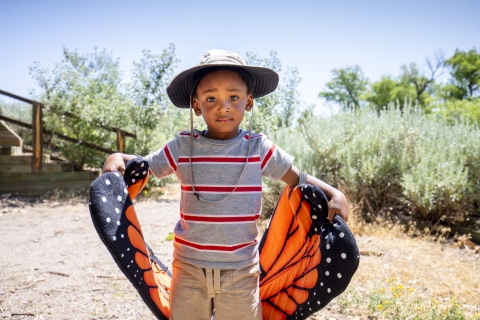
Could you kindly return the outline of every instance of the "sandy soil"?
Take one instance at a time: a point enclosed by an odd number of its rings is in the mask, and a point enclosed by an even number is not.
[[[0,316],[9,319],[154,319],[149,310],[116,265],[95,232],[85,200],[64,200],[57,202],[51,199],[33,203],[16,199],[3,198],[0,203],[0,234],[2,245],[0,249]],[[450,243],[442,244],[387,231],[369,231],[364,228],[357,228],[357,241],[362,254],[360,267],[351,284],[359,292],[368,291],[376,282],[397,275],[427,298],[431,296],[442,297],[461,296],[468,300],[470,309],[480,309],[480,259],[477,249],[462,249]],[[146,240],[160,259],[170,265],[173,248],[171,242],[164,240],[172,230],[178,215],[178,197],[174,195],[159,200],[139,201],[135,202]],[[375,319],[362,313],[346,315],[340,313],[340,304],[335,301],[310,319]]]

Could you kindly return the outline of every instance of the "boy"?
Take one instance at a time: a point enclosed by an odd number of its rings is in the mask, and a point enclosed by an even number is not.
[[[170,298],[171,320],[199,319],[210,320],[215,308],[215,319],[262,319],[258,282],[259,271],[256,221],[261,213],[261,176],[265,175],[276,180],[280,179],[290,186],[307,183],[319,186],[329,199],[329,220],[337,213],[346,221],[348,217],[347,201],[342,192],[315,178],[301,173],[292,163],[293,158],[264,136],[251,133],[251,119],[249,132],[238,128],[246,112],[253,112],[254,99],[273,92],[278,84],[278,75],[271,69],[260,67],[248,66],[238,54],[222,50],[210,50],[201,59],[199,65],[184,71],[175,77],[167,88],[167,92],[174,105],[181,108],[191,108],[190,132],[183,132],[163,148],[145,157],[154,175],[160,178],[175,173],[181,183],[180,218],[175,227],[173,274]],[[137,156],[116,153],[108,157],[102,171],[125,171],[125,163]],[[205,131],[192,130],[192,112],[202,117],[208,127]]]

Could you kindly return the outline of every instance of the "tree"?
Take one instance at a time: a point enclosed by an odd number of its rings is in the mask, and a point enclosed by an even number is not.
[[[440,108],[439,113],[443,119],[450,123],[454,123],[458,121],[462,122],[465,121],[471,124],[475,123],[480,125],[480,99],[475,99],[453,100],[446,101],[444,106]]]
[[[319,96],[330,102],[334,102],[340,104],[344,111],[361,108],[361,96],[366,90],[368,83],[368,79],[364,76],[363,72],[359,66],[355,64],[355,66],[342,69],[336,69],[332,70],[333,79],[326,84],[326,90],[319,93]]]
[[[447,87],[448,97],[461,100],[464,99],[478,97],[479,93],[480,79],[480,53],[474,48],[467,52],[461,51],[457,49],[454,55],[444,63],[450,70],[451,78],[449,86]]]
[[[129,109],[130,118],[138,135],[138,140],[136,141],[135,152],[140,154],[144,154],[150,151],[153,143],[153,139],[151,139],[152,132],[161,126],[166,132],[165,127],[171,125],[173,121],[165,121],[165,115],[169,110],[169,102],[166,92],[166,88],[173,75],[174,67],[178,61],[175,57],[175,47],[172,43],[168,48],[164,49],[161,55],[152,54],[149,50],[143,50],[143,58],[138,62],[134,62],[134,69],[132,73],[132,81],[129,87],[130,95],[134,104]]]
[[[46,128],[74,138],[110,149],[116,149],[115,136],[97,126],[108,126],[121,128],[127,126],[128,120],[124,115],[130,100],[126,97],[124,87],[121,83],[121,73],[119,69],[119,61],[104,51],[99,51],[95,48],[94,53],[82,55],[75,51],[64,48],[62,61],[56,65],[52,71],[42,68],[37,61],[30,69],[30,73],[37,81],[42,91],[38,99],[45,104],[44,116]],[[96,167],[100,167],[105,157],[102,153],[85,147],[81,144],[72,143],[61,140],[53,136],[51,141],[73,165],[77,169],[82,169],[85,164]],[[65,117],[67,113],[69,117]]]
[[[255,99],[255,115],[253,121],[253,130],[257,132],[274,131],[282,127],[291,127],[298,114],[300,106],[299,93],[297,88],[301,80],[297,68],[287,68],[287,71],[277,89],[272,93],[263,97]],[[277,58],[277,52],[271,51],[269,58],[259,58],[251,52],[247,52],[247,57],[246,61],[248,65],[262,66],[267,67],[279,73],[282,69],[281,61]]]
[[[296,117],[299,111],[300,102],[299,97],[299,93],[297,88],[301,80],[298,70],[295,68],[288,68],[285,76],[283,80],[284,84],[280,86],[279,91],[280,98],[279,111],[280,116],[278,120],[279,127],[290,127],[293,125],[293,121]]]
[[[416,94],[415,98],[421,106],[425,106],[428,99],[429,93],[429,89],[433,87],[436,78],[441,75],[441,69],[444,64],[444,60],[443,53],[439,52],[435,56],[435,60],[433,61],[427,57],[426,61],[428,69],[428,72],[422,72],[418,67],[416,63],[410,63],[410,64],[401,66],[401,81],[413,85]]]
[[[399,101],[399,105],[403,107],[402,103],[406,100],[413,101],[416,97],[416,93],[413,87],[412,87],[407,83],[400,81],[396,80],[390,76],[383,76],[379,81],[375,82],[370,85],[370,90],[365,94],[365,98],[374,108],[378,113],[385,108],[390,102],[394,102]]]
[[[178,60],[175,57],[175,47],[171,45],[158,55],[144,49],[142,59],[134,64],[131,83],[127,85],[122,84],[118,58],[114,59],[112,55],[96,49],[92,54],[83,54],[64,48],[64,56],[61,62],[51,71],[42,68],[37,61],[31,68],[31,73],[42,89],[39,99],[45,104],[45,123],[48,128],[67,136],[112,150],[116,150],[116,135],[98,126],[120,128],[137,133],[138,140],[127,140],[127,153],[144,154],[150,151],[152,147],[171,139],[176,131],[179,117],[177,111],[168,101],[165,89],[173,74],[173,70]],[[85,147],[80,143],[72,143],[57,139],[53,136],[52,143],[77,169],[82,169],[85,164],[94,167],[102,167],[106,154]]]

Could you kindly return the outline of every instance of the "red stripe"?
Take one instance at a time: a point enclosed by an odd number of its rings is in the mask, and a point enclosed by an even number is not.
[[[259,135],[252,135],[251,138],[253,139],[258,138],[264,136],[261,134],[257,134]],[[247,140],[248,140],[248,136],[249,137],[247,133],[245,136],[244,134],[244,138]]]
[[[236,190],[234,186],[195,186],[195,191],[202,192],[232,192],[235,189],[235,193],[236,192],[261,192],[262,190],[262,186],[237,186]],[[181,188],[182,191],[193,191],[193,190],[192,186],[188,186],[182,185]]]
[[[170,166],[171,166],[174,171],[178,170],[177,169],[177,167],[174,161],[168,148],[168,145],[165,145],[164,150],[166,156]]]
[[[265,157],[261,165],[261,169],[262,171],[272,156],[274,151],[277,145],[273,144],[268,152]]]
[[[182,132],[181,131],[180,136],[190,136],[191,134],[187,132]],[[195,133],[193,136],[194,138],[198,138],[199,135],[197,134],[199,133]]]
[[[189,215],[181,213],[181,218],[188,221],[209,222],[251,222],[255,221],[259,218],[260,214],[248,216],[227,216],[229,217],[221,216],[217,217],[205,216]]]
[[[191,158],[192,162],[223,163],[245,163],[246,161],[246,157],[193,157]],[[248,161],[249,163],[260,162],[260,158],[259,156],[255,156],[253,157],[249,157]],[[187,157],[180,157],[178,160],[179,163],[189,163],[189,158]]]
[[[235,245],[230,246],[210,245],[204,245],[187,241],[177,237],[175,237],[175,242],[200,250],[208,250],[217,251],[232,252],[250,245],[255,243],[257,242],[256,240],[252,242]]]

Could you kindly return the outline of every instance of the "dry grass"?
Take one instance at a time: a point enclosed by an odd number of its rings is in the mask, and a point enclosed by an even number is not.
[[[396,293],[395,302],[400,305],[407,305],[411,308],[427,308],[430,312],[434,306],[439,314],[435,317],[428,315],[432,319],[480,319],[480,247],[475,245],[465,237],[458,237],[448,240],[440,236],[432,236],[428,230],[422,231],[379,219],[374,224],[367,224],[358,220],[354,214],[348,224],[355,235],[361,254],[360,266],[351,283],[349,290],[333,301],[329,309],[340,319],[361,318],[396,319],[401,317],[387,314],[381,304],[370,305],[377,299],[382,298],[388,303]],[[459,317],[440,316],[440,310],[451,311],[453,305]],[[406,315],[414,319],[422,319],[424,316],[414,317],[419,314],[418,309],[406,310]]]

